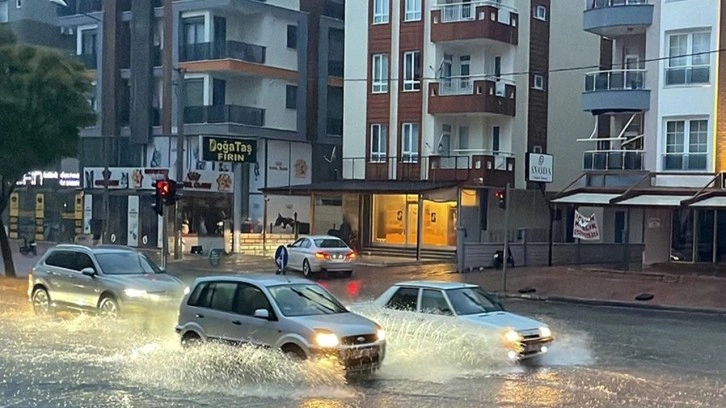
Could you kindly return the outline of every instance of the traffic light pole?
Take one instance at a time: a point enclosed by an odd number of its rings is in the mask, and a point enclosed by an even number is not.
[[[509,252],[508,237],[509,223],[510,201],[510,183],[507,183],[505,192],[504,225],[504,244],[502,274],[502,292],[506,292],[507,284],[507,270],[509,257],[508,256]]]
[[[168,221],[169,211],[164,211],[162,217],[162,244],[161,265],[162,269],[167,269],[167,262],[169,250],[168,233]],[[162,209],[164,205],[162,202]]]

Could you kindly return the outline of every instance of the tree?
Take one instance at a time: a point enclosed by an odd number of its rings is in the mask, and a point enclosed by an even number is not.
[[[92,88],[91,79],[87,74],[83,65],[70,56],[49,48],[17,44],[15,37],[9,29],[0,25],[0,214],[4,213],[17,181],[26,173],[32,170],[45,168],[65,157],[77,156],[79,144],[79,128],[95,124],[95,113],[86,99]],[[7,276],[15,276],[12,254],[5,228],[0,217],[0,248]]]

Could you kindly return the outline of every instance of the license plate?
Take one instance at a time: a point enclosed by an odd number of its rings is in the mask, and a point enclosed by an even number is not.
[[[362,349],[356,350],[353,354],[354,358],[370,358],[376,355],[377,354],[377,350],[370,348],[366,349]]]
[[[540,345],[536,344],[532,344],[534,345],[528,345],[526,346],[524,351],[525,353],[534,352],[539,352],[540,350]]]

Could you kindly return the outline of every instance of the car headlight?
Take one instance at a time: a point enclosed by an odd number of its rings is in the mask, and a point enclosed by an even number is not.
[[[143,290],[135,289],[125,289],[124,292],[125,295],[131,298],[138,298],[145,297],[148,295],[147,291]]]
[[[376,335],[378,341],[382,341],[385,340],[385,334],[386,336],[385,330],[381,329],[383,328],[378,328],[376,334]]]
[[[520,341],[520,335],[517,331],[510,329],[505,332],[504,335],[505,340],[511,343],[515,343]]]
[[[551,337],[552,334],[550,329],[547,327],[540,327],[539,330],[540,336],[543,337]]]
[[[327,331],[318,331],[315,337],[315,341],[318,346],[324,348],[333,348],[339,346],[339,340],[337,335],[331,332]]]

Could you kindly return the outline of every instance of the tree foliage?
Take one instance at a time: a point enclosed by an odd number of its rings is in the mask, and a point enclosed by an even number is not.
[[[78,152],[80,128],[91,125],[95,122],[95,115],[87,99],[92,89],[91,80],[81,63],[57,50],[43,47],[17,44],[14,36],[7,27],[0,26],[0,214],[4,212],[16,181],[28,171],[49,167],[62,158],[76,156]],[[0,240],[6,275],[15,275],[7,236],[0,218]]]

